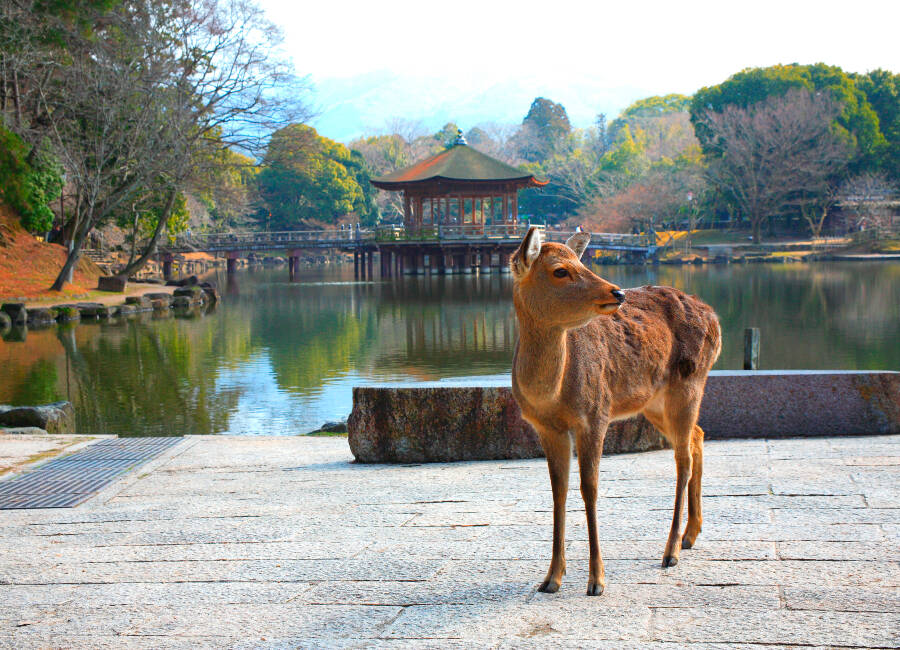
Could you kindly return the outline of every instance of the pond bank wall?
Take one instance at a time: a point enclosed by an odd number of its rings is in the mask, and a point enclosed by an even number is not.
[[[476,386],[437,382],[353,388],[353,410],[348,422],[349,445],[358,462],[437,462],[539,457],[543,455],[536,434],[523,419],[507,382],[498,381]],[[729,438],[764,438],[900,434],[900,372],[883,371],[713,371],[708,380],[699,422],[708,439]],[[604,445],[604,453],[623,453],[663,448],[666,444],[656,430],[641,416],[611,424]]]

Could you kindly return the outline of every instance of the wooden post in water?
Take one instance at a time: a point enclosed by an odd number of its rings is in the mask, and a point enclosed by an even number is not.
[[[758,370],[759,356],[760,330],[754,327],[745,329],[744,338],[744,357],[743,366],[744,370]]]

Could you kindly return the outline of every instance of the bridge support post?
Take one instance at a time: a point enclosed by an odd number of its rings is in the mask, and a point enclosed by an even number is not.
[[[354,279],[359,280],[359,252],[355,249],[353,253],[354,265]]]
[[[374,250],[363,253],[367,255],[367,278],[370,280],[374,279]]]
[[[441,275],[445,274],[447,270],[446,263],[446,256],[442,249],[434,257],[435,261],[437,262],[436,267],[436,272]]]
[[[499,254],[499,269],[501,273],[509,273],[510,271],[509,265],[510,257],[510,253],[502,251]]]
[[[398,250],[395,254],[394,258],[395,266],[395,276],[399,277],[404,274],[404,258],[401,250]]]
[[[456,273],[463,274],[467,272],[467,267],[468,253],[459,253],[454,255],[454,264],[456,271]]]
[[[490,270],[492,254],[490,249],[482,249],[480,253],[480,257],[479,274],[488,274]]]
[[[231,275],[235,273],[237,269],[237,262],[241,254],[237,251],[227,251],[225,254],[226,260],[226,264],[227,274]]]

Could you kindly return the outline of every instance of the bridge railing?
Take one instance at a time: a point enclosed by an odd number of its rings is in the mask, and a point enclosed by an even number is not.
[[[186,251],[193,250],[221,250],[249,248],[277,248],[315,244],[319,246],[335,245],[339,246],[366,241],[388,242],[467,241],[507,241],[522,239],[530,226],[521,224],[454,224],[430,225],[415,229],[408,229],[402,226],[383,225],[373,229],[342,229],[299,231],[214,233],[181,234],[169,249]],[[629,247],[649,247],[650,243],[648,236],[616,233],[592,233],[592,244]],[[557,231],[538,225],[546,241],[564,242],[574,233]]]
[[[350,229],[302,231],[253,232],[181,234],[177,237],[174,244],[174,248],[195,248],[199,250],[232,246],[236,247],[258,245],[302,244],[307,243],[348,242],[374,239],[375,234],[372,230]]]

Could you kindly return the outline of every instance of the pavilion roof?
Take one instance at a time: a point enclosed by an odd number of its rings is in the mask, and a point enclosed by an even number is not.
[[[437,180],[444,180],[464,182],[515,182],[523,187],[531,186],[538,187],[546,185],[548,181],[536,179],[534,175],[495,159],[465,144],[460,143],[410,166],[378,178],[371,179],[371,183],[376,187],[387,190],[402,190],[407,186]]]

